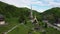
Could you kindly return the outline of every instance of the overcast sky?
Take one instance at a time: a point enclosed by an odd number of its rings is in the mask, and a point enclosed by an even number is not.
[[[31,4],[32,5],[32,9],[37,10],[37,11],[42,12],[53,7],[60,7],[60,0],[0,0],[1,1],[9,4],[14,5],[18,7],[26,7],[31,8]]]

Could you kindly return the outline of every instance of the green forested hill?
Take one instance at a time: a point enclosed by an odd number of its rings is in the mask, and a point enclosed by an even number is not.
[[[28,12],[31,10],[27,8],[26,7],[22,8],[18,8],[12,5],[9,5],[5,3],[1,2],[0,3],[0,14],[2,14],[6,16],[7,17],[17,17],[21,15],[29,16],[28,15],[30,14]],[[39,13],[34,10],[32,10],[32,11],[37,14]]]
[[[15,17],[20,17],[22,15],[26,18],[30,17],[29,16],[30,9],[25,7],[19,8],[12,5],[9,5],[5,3],[1,2],[0,3],[0,14],[2,14],[6,17],[8,18]],[[34,10],[31,11],[33,11],[33,15],[36,15],[39,20],[42,18],[39,12],[38,12]],[[40,19],[40,17],[41,17],[41,18]]]
[[[49,21],[54,23],[58,22],[58,21],[60,17],[60,7],[55,7],[50,9],[49,9],[42,13],[47,17],[47,18]]]

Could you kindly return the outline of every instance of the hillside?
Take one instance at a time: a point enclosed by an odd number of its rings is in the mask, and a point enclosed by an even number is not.
[[[32,9],[26,8],[26,7],[19,8],[12,5],[6,4],[6,3],[0,2],[0,14],[4,15],[5,18],[5,20],[9,24],[5,26],[0,26],[0,34],[2,34],[4,32],[8,31],[10,29],[15,26],[15,25],[20,24],[19,20],[21,20],[22,18],[24,18],[26,22],[29,20],[29,14],[30,14],[30,11]],[[39,21],[42,21],[40,19],[42,19],[40,18],[41,15],[40,15],[40,13],[37,12],[38,11],[32,10],[33,11],[33,16],[35,16],[36,14],[37,18]],[[26,27],[24,25],[21,28],[26,29]],[[20,33],[24,32],[20,29],[19,30],[21,30]],[[29,25],[29,23],[26,25],[31,26],[31,24]],[[13,34],[12,32],[11,34]],[[21,17],[21,18],[20,18]],[[25,30],[26,31],[26,30]],[[22,31],[22,32],[21,31]],[[25,32],[24,33],[25,33]]]
[[[59,21],[60,15],[60,7],[56,7],[49,9],[42,13],[46,16],[46,18],[52,23],[57,23]]]
[[[25,7],[19,8],[12,5],[10,5],[3,2],[0,2],[0,14],[4,15],[6,23],[9,24],[4,26],[0,26],[0,34],[6,33],[4,33],[8,31],[8,33],[7,34],[28,34],[29,33],[29,34],[60,34],[60,31],[57,30],[51,27],[47,27],[47,25],[45,25],[45,22],[43,22],[43,20],[44,18],[43,18],[44,16],[48,16],[49,18],[46,17],[49,21],[50,19],[52,20],[55,21],[55,19],[58,16],[58,18],[60,13],[59,12],[60,10],[59,9],[60,9],[60,8],[56,8],[57,9],[53,8],[45,11],[46,12],[40,13],[34,10],[32,10],[33,13],[33,18],[35,16],[37,17],[37,20],[38,20],[39,24],[40,27],[39,28],[40,28],[40,30],[39,29],[33,31],[32,28],[36,27],[37,25],[34,26],[33,24],[29,21],[30,19],[29,19],[30,11],[31,9]],[[8,30],[13,29],[13,26],[15,29],[10,32]],[[21,24],[21,22],[18,21],[22,20],[24,24]],[[15,28],[14,26],[19,25],[18,27]],[[58,11],[57,14],[56,11]],[[52,13],[54,16],[52,16]],[[50,17],[49,15],[51,15]],[[55,16],[57,16],[55,17]],[[24,21],[26,21],[24,22]],[[59,11],[58,11],[59,10]],[[53,22],[52,22],[53,23]]]

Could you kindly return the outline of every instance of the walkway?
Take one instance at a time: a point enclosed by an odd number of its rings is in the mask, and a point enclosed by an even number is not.
[[[47,25],[56,29],[60,31],[60,28],[56,26],[55,26],[52,24],[51,24],[47,21],[44,22],[48,24]]]
[[[15,26],[3,34],[6,34],[10,32],[19,26],[21,24],[19,24]]]

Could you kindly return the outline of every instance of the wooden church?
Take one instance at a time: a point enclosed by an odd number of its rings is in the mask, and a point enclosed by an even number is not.
[[[35,14],[33,17],[32,5],[31,8],[31,9],[29,13],[29,18],[32,23],[38,23],[38,21]]]
[[[29,17],[31,22],[35,27],[34,26],[33,30],[40,30],[40,26],[36,17],[36,15],[33,16],[32,6],[31,5],[31,9],[29,14],[31,15]]]

